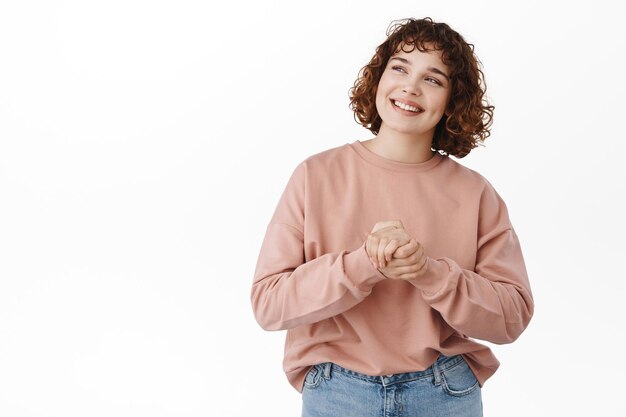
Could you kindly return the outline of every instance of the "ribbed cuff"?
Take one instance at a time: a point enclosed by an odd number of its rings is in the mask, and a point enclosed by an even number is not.
[[[373,286],[377,283],[387,278],[376,268],[371,263],[365,247],[365,241],[359,248],[344,255],[343,259],[344,263],[345,272],[349,280],[361,291],[370,292]]]
[[[443,292],[448,288],[455,286],[454,279],[454,274],[451,274],[451,269],[448,263],[444,260],[437,260],[427,256],[427,261],[426,270],[423,275],[410,280],[412,284],[421,290],[427,296],[435,296]]]

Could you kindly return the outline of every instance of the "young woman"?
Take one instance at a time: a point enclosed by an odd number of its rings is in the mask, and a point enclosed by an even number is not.
[[[483,176],[449,157],[462,158],[488,137],[494,107],[486,103],[484,78],[472,46],[446,24],[428,19],[397,21],[368,64],[361,71],[349,98],[357,121],[376,135],[371,140],[351,142],[308,157],[295,168],[269,223],[256,266],[250,298],[256,320],[265,330],[287,330],[283,368],[290,383],[303,395],[302,416],[482,416],[481,388],[500,364],[490,349],[475,338],[498,344],[511,343],[525,330],[533,314],[534,305],[521,247],[502,198]]]

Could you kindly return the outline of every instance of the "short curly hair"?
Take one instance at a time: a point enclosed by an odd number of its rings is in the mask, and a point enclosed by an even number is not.
[[[376,96],[378,84],[391,56],[405,46],[414,46],[407,53],[417,48],[423,52],[430,50],[426,46],[434,46],[435,50],[442,50],[442,62],[450,68],[451,92],[447,109],[448,117],[444,114],[435,129],[431,147],[435,150],[440,150],[444,154],[450,154],[462,159],[490,135],[494,106],[489,104],[485,98],[486,86],[483,73],[479,67],[480,62],[474,53],[474,45],[467,43],[460,35],[446,24],[433,22],[430,16],[422,19],[405,19],[393,21],[387,31],[387,39],[379,46],[368,64],[361,69],[358,77],[350,91],[350,107],[354,112],[355,120],[377,136],[382,122],[376,108]]]

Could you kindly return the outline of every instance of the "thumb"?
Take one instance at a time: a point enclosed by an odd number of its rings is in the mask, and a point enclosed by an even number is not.
[[[376,232],[383,229],[387,229],[392,227],[395,228],[399,228],[403,229],[404,227],[401,221],[399,220],[388,220],[386,221],[381,221],[376,223],[372,230],[372,232]]]

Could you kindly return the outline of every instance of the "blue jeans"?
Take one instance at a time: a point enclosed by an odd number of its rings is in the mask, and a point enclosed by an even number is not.
[[[385,376],[370,376],[347,369],[331,362],[320,363],[311,368],[305,378],[302,394],[302,417],[418,417],[483,417],[481,387],[463,357],[459,355],[448,357],[440,355],[434,364],[426,370]]]

